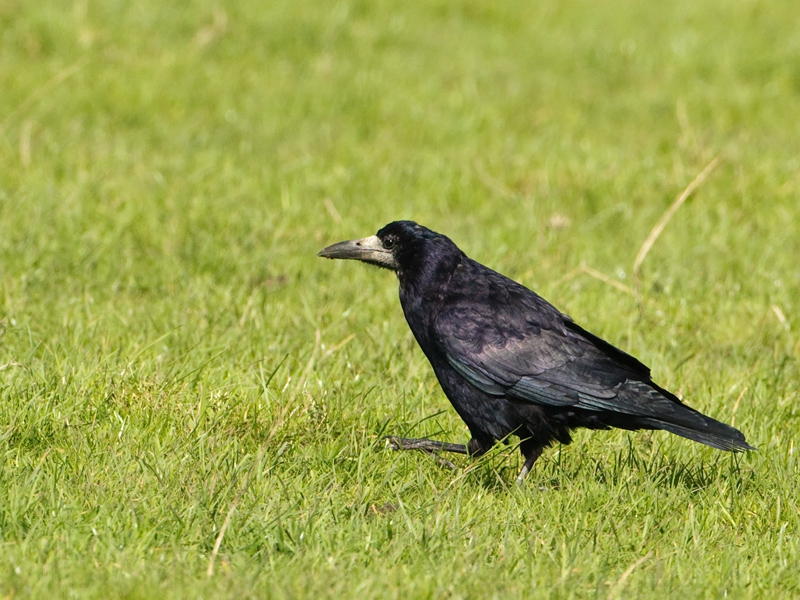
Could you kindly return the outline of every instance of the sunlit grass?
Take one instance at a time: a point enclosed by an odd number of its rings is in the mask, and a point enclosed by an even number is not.
[[[79,0],[74,3],[0,1],[0,597],[512,598],[796,597],[798,590],[797,458],[800,255],[800,14],[793,3],[480,2],[120,3]],[[453,472],[423,454],[390,452],[381,441],[387,433],[466,441],[467,435],[402,319],[394,275],[358,264],[323,261],[314,256],[325,244],[370,233],[397,218],[411,218],[451,236],[470,256],[530,286],[587,327],[649,363],[656,379],[698,409],[741,428],[759,451],[733,457],[664,433],[578,432],[572,446],[548,449],[523,488],[512,484],[521,460],[511,444],[475,461],[456,456]],[[683,189],[717,155],[721,162],[668,223],[642,265],[640,299],[633,283],[633,261],[652,228]]]

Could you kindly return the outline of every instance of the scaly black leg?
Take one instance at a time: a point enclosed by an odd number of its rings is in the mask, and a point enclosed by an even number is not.
[[[401,438],[393,436],[387,436],[388,444],[395,450],[421,450],[430,453],[442,451],[463,454],[468,454],[467,446],[462,444],[456,444],[427,439],[417,439]]]

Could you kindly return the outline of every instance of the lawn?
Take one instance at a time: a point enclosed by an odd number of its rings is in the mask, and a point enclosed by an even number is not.
[[[795,450],[800,424],[800,13],[794,1],[676,2],[557,0],[499,3],[482,0],[296,2],[0,1],[0,598],[796,598],[800,593],[800,466]],[[387,450],[384,434],[465,441],[469,438],[403,320],[394,275],[364,265],[315,257],[327,243],[372,234],[387,222],[407,217],[448,235],[472,257],[531,287],[580,323],[651,365],[656,380],[702,411],[741,429],[758,451],[732,456],[662,432],[576,432],[574,444],[547,450],[524,485],[513,484],[521,460],[512,443],[476,461],[456,456],[454,472],[425,454]],[[634,260],[659,219],[709,163],[713,166],[661,231],[634,278]]]

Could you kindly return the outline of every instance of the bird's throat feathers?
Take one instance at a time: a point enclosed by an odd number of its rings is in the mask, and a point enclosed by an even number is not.
[[[409,253],[400,262],[401,266],[397,273],[400,283],[400,291],[401,297],[411,294],[429,300],[434,300],[440,297],[447,288],[448,283],[458,267],[466,257],[462,251],[448,238],[441,235],[441,239],[425,240],[419,245],[424,247],[403,249]]]

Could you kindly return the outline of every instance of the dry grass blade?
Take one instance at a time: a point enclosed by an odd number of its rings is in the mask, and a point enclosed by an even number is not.
[[[630,287],[611,277],[599,271],[588,266],[584,263],[581,263],[580,266],[572,270],[553,284],[553,287],[557,287],[581,274],[587,275],[624,293],[635,296],[635,292]]]
[[[641,557],[629,566],[614,585],[612,589],[608,595],[608,599],[611,600],[618,596],[623,587],[625,582],[635,569],[648,560],[653,556],[653,551],[651,551],[646,555]]]
[[[212,577],[214,573],[214,565],[222,543],[225,533],[231,522],[234,513],[242,497],[249,487],[252,474],[256,466],[260,464],[264,451],[263,447],[258,453],[249,470],[248,471],[244,482],[232,503],[217,537],[210,557],[206,573],[208,577]]]
[[[27,108],[41,96],[76,73],[88,63],[88,58],[84,57],[57,73],[49,80],[31,92],[28,97],[9,113],[6,116],[0,124],[0,135],[3,135],[8,124],[19,114]]]
[[[634,295],[633,290],[629,287],[614,279],[582,263],[580,267],[580,272],[584,273],[627,294]]]
[[[637,291],[637,294],[640,298],[640,271],[642,263],[668,223],[677,211],[691,195],[704,181],[710,173],[719,163],[719,155],[713,159],[709,163],[682,192],[665,212],[653,228],[640,249],[635,259],[633,269],[633,274],[634,286]]]
[[[332,200],[328,196],[324,200],[324,205],[329,214],[335,223],[342,223],[343,220],[340,214],[336,208]]]
[[[233,503],[232,503],[217,537],[212,552],[207,570],[207,576],[212,578],[214,571],[214,566],[216,558],[220,549],[223,537],[231,521],[232,517],[243,494],[244,487],[239,493]]]

